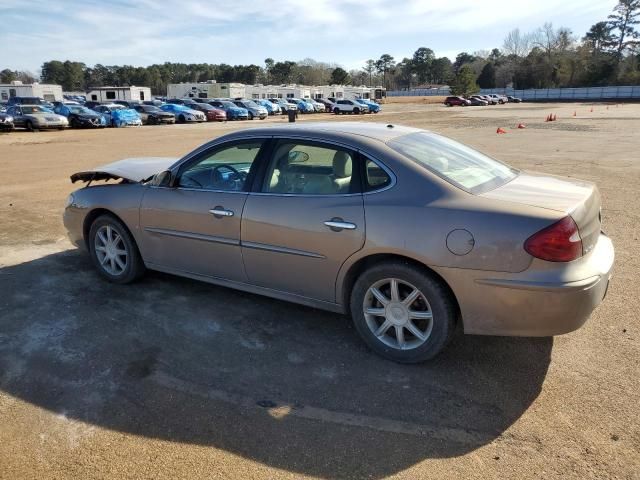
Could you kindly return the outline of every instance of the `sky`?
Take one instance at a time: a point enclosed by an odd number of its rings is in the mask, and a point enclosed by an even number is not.
[[[520,28],[521,32],[533,31],[546,22],[569,28],[581,38],[591,25],[607,18],[617,0],[345,0],[341,1],[307,0],[0,0],[0,69],[26,70],[36,74],[45,60],[81,61],[90,66],[95,64],[144,66],[165,61],[188,63],[264,64],[264,59],[270,57],[277,61],[309,58],[340,65],[347,69],[361,68],[366,60],[388,52],[398,61],[424,46],[433,49],[437,56],[447,56],[452,59],[461,51],[473,52],[502,46],[505,35],[514,28]]]

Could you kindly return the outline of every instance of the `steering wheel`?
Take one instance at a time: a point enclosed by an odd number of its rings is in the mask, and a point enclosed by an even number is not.
[[[213,184],[218,184],[219,181],[222,181],[226,184],[231,183],[235,187],[240,187],[240,188],[234,188],[236,191],[240,189],[242,185],[237,185],[237,181],[244,182],[246,179],[247,174],[239,171],[234,167],[228,164],[220,164],[213,167],[211,175]],[[231,170],[231,177],[228,179],[223,179],[222,175],[219,171],[223,169]]]

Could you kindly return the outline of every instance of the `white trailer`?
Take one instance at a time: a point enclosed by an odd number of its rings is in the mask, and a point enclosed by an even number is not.
[[[315,99],[321,98],[325,99],[330,98],[334,98],[339,99],[344,97],[345,86],[341,85],[326,85],[322,86],[316,87],[316,93],[314,97]]]
[[[173,84],[168,84],[167,89],[167,98],[244,98],[248,87],[240,83],[218,83],[214,81],[206,82],[183,83]]]
[[[117,100],[140,101],[151,100],[152,97],[150,87],[126,86],[128,87],[96,87],[89,91],[86,96],[87,101],[95,101],[103,103]]]
[[[14,81],[8,84],[0,84],[0,101],[6,101],[12,97],[38,97],[50,102],[55,101],[62,101],[63,99],[62,87],[60,85],[35,83],[29,84],[24,84],[20,81]]]

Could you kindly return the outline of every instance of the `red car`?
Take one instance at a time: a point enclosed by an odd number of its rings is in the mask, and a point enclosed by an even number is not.
[[[196,103],[189,105],[189,108],[203,112],[206,115],[207,121],[227,121],[227,116],[225,111],[219,108],[217,108],[205,103]]]
[[[467,106],[471,104],[472,103],[468,100],[462,97],[458,96],[450,96],[445,99],[444,104],[445,105],[450,107],[453,106]]]

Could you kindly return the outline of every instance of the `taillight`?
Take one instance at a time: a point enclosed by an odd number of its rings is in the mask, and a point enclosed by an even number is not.
[[[561,220],[541,230],[530,237],[525,241],[524,246],[525,250],[534,257],[544,260],[555,262],[568,262],[580,257],[583,253],[582,241],[579,234],[578,228],[573,219],[569,215]]]

